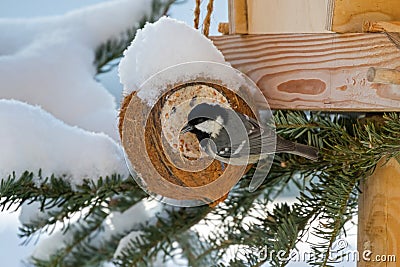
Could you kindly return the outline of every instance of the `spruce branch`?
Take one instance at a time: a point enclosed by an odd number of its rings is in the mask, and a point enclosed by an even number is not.
[[[104,262],[108,262],[112,261],[114,253],[118,246],[120,240],[126,232],[118,233],[111,236],[104,236],[105,219],[110,215],[111,211],[103,211],[102,209],[98,208],[96,212],[72,225],[70,227],[64,234],[72,235],[72,238],[68,238],[64,241],[64,245],[60,250],[47,260],[33,258],[32,261],[35,266],[101,266]]]
[[[50,210],[46,220],[38,220],[25,225],[20,228],[20,237],[26,238],[28,242],[31,236],[38,232],[41,233],[51,230],[57,222],[65,223],[74,213],[79,212],[84,208],[88,209],[85,216],[89,216],[98,208],[105,204],[110,205],[112,201],[118,201],[116,196],[127,192],[134,198],[141,199],[147,195],[139,187],[132,178],[124,179],[119,175],[113,175],[110,177],[100,177],[97,182],[87,179],[80,185],[73,188],[69,182],[63,177],[57,177],[53,176],[42,178],[40,171],[38,176],[31,172],[24,172],[18,179],[14,174],[1,181],[0,186],[0,206],[2,210],[10,208],[14,204],[20,206],[24,203],[38,202],[41,203],[40,209],[42,212]],[[39,185],[37,181],[42,181]]]
[[[328,266],[330,254],[336,239],[343,231],[344,224],[351,219],[357,210],[357,201],[358,195],[357,186],[360,181],[370,175],[379,161],[384,157],[394,157],[398,156],[400,149],[398,128],[400,124],[397,114],[385,115],[379,124],[369,120],[354,121],[340,114],[328,114],[328,116],[319,114],[312,114],[308,117],[298,114],[280,112],[276,117],[278,131],[288,137],[295,135],[299,138],[306,133],[308,143],[321,148],[321,158],[316,165],[312,164],[307,165],[313,175],[310,185],[304,191],[299,198],[300,203],[304,203],[304,207],[313,207],[318,209],[314,220],[318,218],[321,222],[320,226],[313,229],[316,236],[327,241],[323,244],[311,244],[317,259],[309,263],[320,266]],[[294,168],[304,173],[301,166],[293,160],[284,163]],[[284,124],[296,124],[295,129]],[[353,128],[348,130],[349,124]]]
[[[148,262],[153,261],[160,251],[164,252],[165,260],[172,254],[175,249],[172,242],[176,241],[175,236],[187,231],[194,225],[198,223],[210,210],[211,208],[207,206],[200,206],[202,207],[186,208],[177,208],[170,210],[166,209],[167,216],[158,216],[155,224],[148,225],[144,225],[140,230],[142,233],[139,238],[130,241],[128,245],[124,248],[122,250],[120,254],[114,262],[118,266],[147,266]]]
[[[74,224],[74,226],[68,228],[68,236],[73,235],[72,241],[66,241],[63,247],[56,253],[49,258],[49,260],[45,260],[37,258],[33,258],[32,261],[35,266],[94,266],[89,264],[91,262],[90,257],[86,257],[83,264],[75,265],[76,262],[83,259],[80,257],[72,258],[74,250],[80,249],[79,250],[80,255],[84,254],[92,256],[86,252],[91,248],[89,243],[84,246],[78,246],[82,243],[92,235],[96,233],[100,228],[105,218],[107,217],[108,213],[104,211],[103,212],[101,208],[97,208],[92,212],[91,216],[87,216],[84,223]],[[104,256],[104,253],[98,255]]]
[[[234,255],[227,266],[237,266],[252,265],[258,263],[255,258],[254,253],[248,253],[249,249],[254,248],[257,244],[265,242],[268,239],[263,239],[262,242],[255,244],[255,236],[251,237],[252,228],[262,224],[262,219],[254,214],[260,213],[264,215],[271,200],[276,197],[281,188],[286,185],[290,179],[283,179],[279,172],[270,172],[272,173],[260,189],[254,192],[247,191],[249,180],[245,178],[239,181],[239,182],[230,193],[227,199],[209,212],[200,223],[205,226],[209,226],[210,233],[205,236],[203,232],[196,235],[190,235],[186,241],[178,240],[185,255],[192,255],[188,260],[191,266],[204,266],[206,263],[221,264],[217,266],[224,266],[224,258],[226,259],[228,255],[234,254]],[[193,247],[185,245],[188,243],[200,243],[200,239],[202,244],[207,244]],[[257,233],[259,237],[265,237],[266,232],[264,229]],[[258,224],[249,224],[247,220],[252,217]],[[247,239],[240,238],[249,234]]]
[[[194,230],[190,229],[189,230],[179,235],[177,235],[176,239],[179,244],[182,251],[182,257],[187,259],[188,265],[194,267],[211,266],[215,263],[214,259],[209,259],[213,257],[203,257],[206,255],[211,254],[210,249],[212,249],[212,245],[206,242],[198,232]]]

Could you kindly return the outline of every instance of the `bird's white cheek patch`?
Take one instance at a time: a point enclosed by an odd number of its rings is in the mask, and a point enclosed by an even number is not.
[[[211,137],[215,138],[220,132],[222,128],[222,125],[217,122],[213,120],[207,120],[195,126],[198,130],[202,131],[211,135]]]
[[[223,125],[224,121],[221,116],[217,116],[216,121],[217,122],[221,125],[219,126]]]

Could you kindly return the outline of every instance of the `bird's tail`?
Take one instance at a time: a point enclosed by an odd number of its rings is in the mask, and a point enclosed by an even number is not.
[[[319,155],[318,149],[314,147],[302,144],[297,143],[278,137],[277,136],[276,152],[283,152],[298,155],[314,161],[318,159]]]
[[[289,153],[301,156],[314,161],[318,159],[319,155],[318,149],[314,147],[301,144],[297,143],[295,143],[295,150],[291,151],[288,151]]]

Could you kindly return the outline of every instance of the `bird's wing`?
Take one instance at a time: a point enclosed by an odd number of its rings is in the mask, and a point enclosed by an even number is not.
[[[251,129],[254,127],[253,131],[248,134],[249,138],[250,146],[252,148],[251,154],[255,153],[259,153],[261,151],[261,147],[264,146],[263,148],[267,153],[276,152],[283,152],[292,151],[296,149],[296,144],[289,140],[284,139],[279,136],[270,128],[261,128],[256,120],[250,117],[244,116],[246,115],[238,114],[247,129]]]
[[[242,127],[236,127],[241,130],[243,126],[247,131],[247,133],[243,133],[243,135],[235,138],[231,138],[224,127],[219,134],[218,138],[219,142],[216,145],[216,149],[215,153],[220,156],[226,158],[237,158],[245,156],[260,155],[263,147],[263,153],[273,153],[275,150],[275,136],[272,131],[269,135],[266,129],[261,129],[258,123],[255,119],[239,113],[235,114],[241,119]],[[247,135],[247,140],[246,138],[245,134]],[[221,142],[222,139],[225,142]]]

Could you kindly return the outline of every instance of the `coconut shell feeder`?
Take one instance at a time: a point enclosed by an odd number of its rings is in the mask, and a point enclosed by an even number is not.
[[[119,131],[128,166],[135,179],[146,192],[167,203],[176,205],[193,206],[209,203],[223,199],[232,188],[251,166],[236,166],[225,164],[213,159],[200,149],[197,138],[191,133],[180,135],[180,131],[187,122],[187,117],[192,108],[196,105],[205,102],[218,104],[257,119],[264,114],[269,114],[269,108],[261,93],[251,81],[240,72],[224,64],[205,62],[193,62],[179,65],[169,68],[155,75],[142,85],[140,89],[126,96],[123,101],[120,114]],[[153,96],[149,101],[149,95]]]

